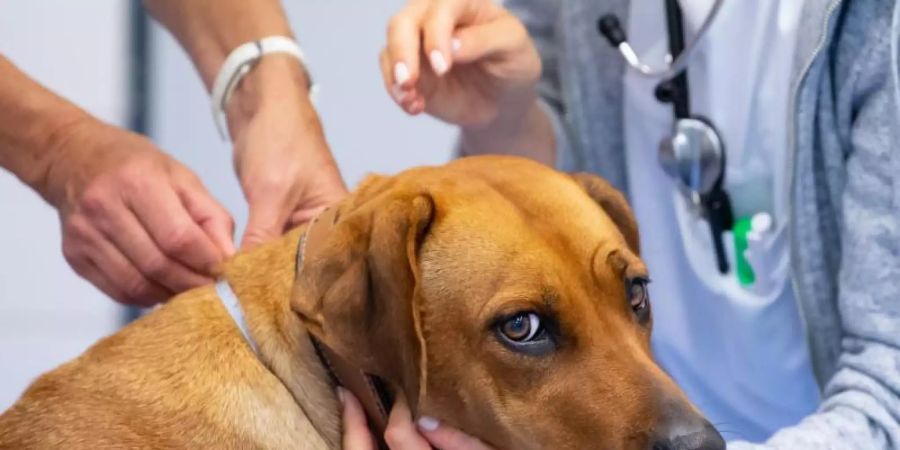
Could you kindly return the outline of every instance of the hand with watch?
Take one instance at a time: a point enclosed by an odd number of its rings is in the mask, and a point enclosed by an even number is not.
[[[244,248],[261,243],[314,216],[319,210],[343,197],[346,190],[326,142],[315,110],[309,99],[310,81],[280,0],[219,0],[212,2],[197,0],[144,0],[143,4],[155,18],[167,28],[185,48],[208,89],[219,99],[214,108],[226,116],[229,136],[234,145],[233,158],[235,169],[249,207],[249,219],[240,244]],[[216,78],[223,78],[222,87],[216,90]]]
[[[225,136],[222,118],[227,119],[227,130],[234,144],[234,165],[249,206],[249,220],[240,247],[253,246],[279,235],[283,232],[310,219],[325,207],[343,197],[346,190],[327,145],[316,113],[311,102],[312,82],[305,68],[303,54],[294,40],[283,36],[271,36],[238,46],[227,57],[216,77],[212,90],[212,105],[214,118],[221,134]]]

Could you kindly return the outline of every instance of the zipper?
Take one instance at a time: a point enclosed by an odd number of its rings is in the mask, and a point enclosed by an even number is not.
[[[823,49],[828,38],[831,19],[837,9],[842,4],[844,0],[834,0],[827,8],[822,24],[822,33],[812,53],[802,69],[793,89],[790,108],[791,114],[791,126],[788,139],[791,156],[787,158],[788,194],[787,205],[789,221],[787,225],[788,230],[789,250],[791,273],[791,284],[801,324],[808,336],[807,320],[804,313],[802,295],[799,283],[802,272],[797,269],[797,245],[793,230],[793,225],[796,219],[794,213],[793,200],[795,188],[796,177],[794,173],[798,151],[796,147],[797,112],[798,99],[803,82],[816,59]],[[807,344],[814,370],[816,370],[816,365],[812,358],[812,341],[808,337]]]

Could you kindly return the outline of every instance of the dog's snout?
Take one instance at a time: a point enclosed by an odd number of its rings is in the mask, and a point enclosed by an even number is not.
[[[659,419],[654,435],[651,440],[651,450],[725,450],[726,446],[724,440],[715,428],[695,409],[684,399],[679,396],[665,396],[662,401]]]
[[[707,420],[701,419],[699,420],[690,420],[674,421],[663,428],[652,445],[652,450],[722,450],[726,448],[725,441],[714,427]]]

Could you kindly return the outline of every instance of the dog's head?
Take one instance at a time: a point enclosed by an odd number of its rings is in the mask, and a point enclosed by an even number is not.
[[[312,228],[291,305],[318,340],[404,392],[415,415],[431,415],[501,448],[649,448],[708,449],[725,448],[719,436],[652,360],[650,350],[651,306],[646,286],[649,276],[639,256],[637,229],[632,214],[622,195],[597,176],[567,175],[526,160],[507,157],[473,157],[436,168],[417,168],[393,177],[372,177]]]

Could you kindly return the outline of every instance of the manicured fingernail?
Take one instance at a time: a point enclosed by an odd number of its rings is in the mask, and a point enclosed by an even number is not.
[[[427,416],[422,416],[417,420],[418,427],[424,431],[435,431],[439,427],[440,423],[437,419]]]
[[[458,52],[461,47],[461,40],[458,38],[453,38],[451,41],[451,49],[453,53],[454,53]]]
[[[394,67],[394,76],[396,84],[402,84],[409,80],[410,76],[410,72],[408,66],[403,62],[397,62]]]
[[[447,71],[448,67],[447,62],[443,55],[439,50],[435,49],[430,52],[429,56],[432,67],[436,74],[443,75]]]
[[[402,102],[403,94],[404,96],[403,91],[401,87],[397,85],[396,85],[391,88],[391,94],[396,103],[400,103]]]
[[[424,111],[425,107],[425,103],[424,99],[419,99],[412,105],[413,115],[418,114]]]
[[[346,399],[344,391],[345,390],[341,387],[337,387],[336,390],[338,398],[342,405],[346,405]]]

